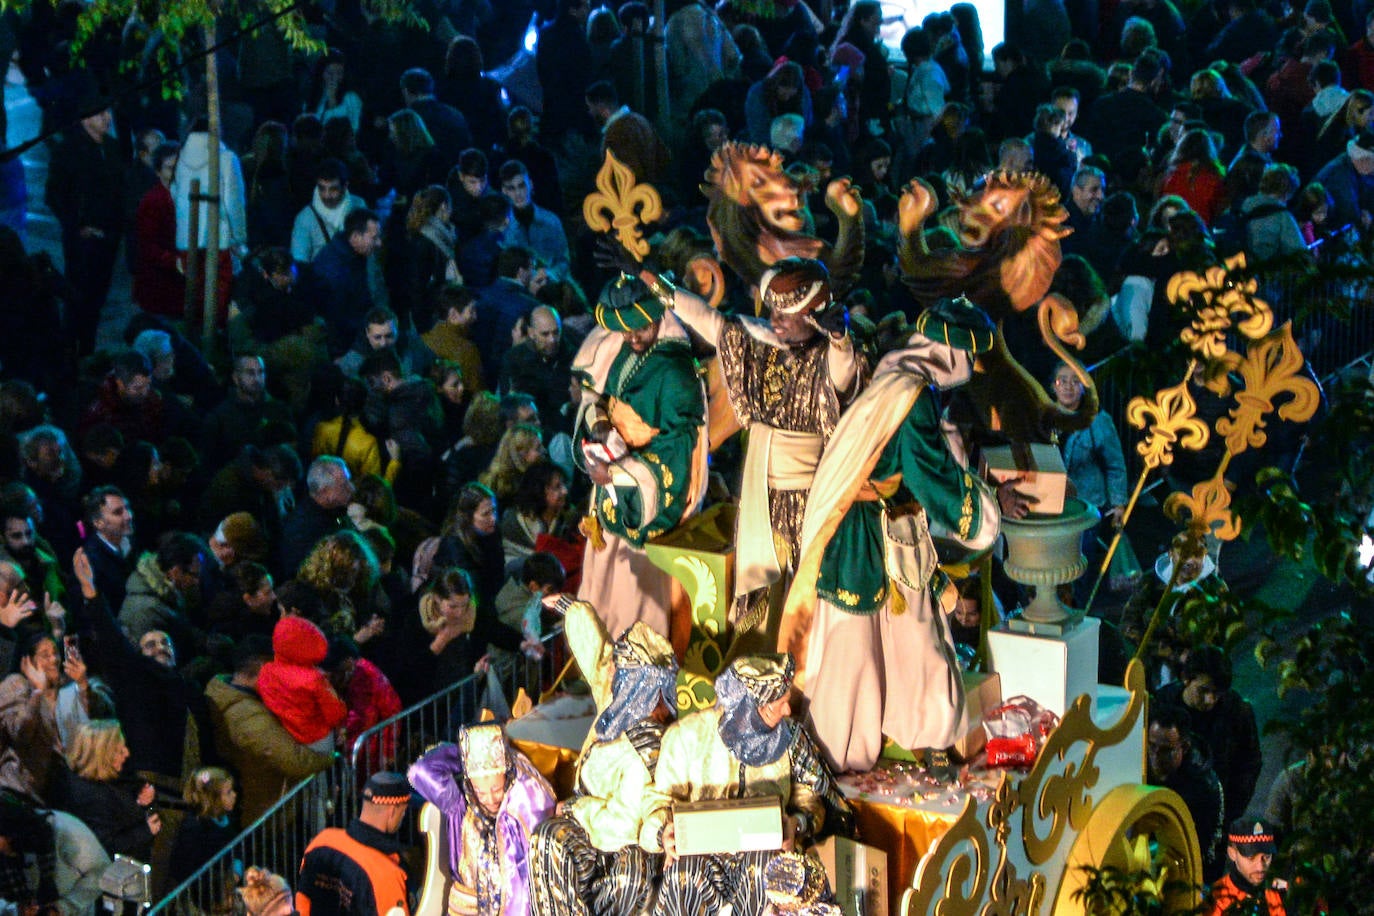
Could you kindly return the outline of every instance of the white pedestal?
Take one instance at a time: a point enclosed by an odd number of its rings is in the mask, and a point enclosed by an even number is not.
[[[1008,631],[1003,624],[987,632],[992,670],[1000,674],[1002,695],[1005,700],[1018,695],[1025,695],[1062,717],[1067,708],[1080,694],[1087,694],[1096,703],[1100,620],[1087,617],[1063,635],[1035,635]]]

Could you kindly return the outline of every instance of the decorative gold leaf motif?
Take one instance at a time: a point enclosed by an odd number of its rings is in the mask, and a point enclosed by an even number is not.
[[[1238,254],[1221,265],[1208,268],[1203,274],[1187,271],[1178,272],[1168,281],[1167,294],[1170,301],[1185,308],[1189,315],[1189,326],[1181,332],[1180,339],[1196,354],[1209,362],[1224,360],[1229,350],[1225,334],[1233,328],[1249,339],[1260,339],[1272,330],[1273,314],[1268,304],[1255,296],[1258,282],[1252,277],[1242,279],[1234,272],[1245,269],[1245,256]]]
[[[1204,422],[1195,418],[1196,403],[1185,381],[1157,392],[1153,400],[1137,397],[1131,400],[1127,406],[1126,417],[1133,427],[1144,429],[1149,424],[1149,434],[1136,446],[1148,470],[1172,463],[1174,445],[1196,452],[1206,446],[1211,432]]]
[[[908,916],[977,916],[989,886],[990,844],[986,829],[979,823],[976,800],[969,796],[959,817],[946,833],[941,836],[919,864],[911,886],[902,895],[899,913]],[[1001,781],[1005,784],[1009,778],[1004,774]]]
[[[641,225],[657,221],[662,215],[661,197],[652,185],[637,183],[633,171],[621,162],[608,150],[595,182],[597,190],[585,198],[583,204],[583,217],[589,228],[600,234],[615,228],[621,245],[641,260],[650,253],[650,244],[642,238]]]
[[[1172,519],[1179,522],[1188,520],[1222,540],[1232,540],[1238,536],[1241,530],[1241,519],[1231,509],[1230,487],[1223,475],[1223,469],[1219,468],[1213,477],[1194,486],[1190,495],[1181,491],[1173,493],[1164,502],[1164,512]]]
[[[1135,660],[1128,666],[1125,685],[1131,696],[1118,722],[1103,730],[1094,724],[1087,696],[1078,698],[1049,738],[1030,773],[1018,783],[1004,772],[983,819],[978,818],[978,803],[970,797],[956,820],[923,856],[910,887],[904,891],[897,912],[903,916],[1028,916],[1042,912],[1048,882],[1055,877],[1037,870],[1019,879],[1008,854],[1018,815],[1025,858],[1033,867],[1046,864],[1058,853],[1068,826],[1080,832],[1095,799],[1087,792],[1094,787],[1099,773],[1093,761],[1099,751],[1132,738],[1144,712],[1147,695],[1143,665]],[[1079,766],[1070,760],[1069,751],[1086,744]],[[991,863],[994,848],[999,856],[995,869]],[[1039,824],[1048,818],[1051,822],[1047,832]]]
[[[1291,323],[1286,322],[1280,329],[1248,347],[1246,357],[1239,369],[1244,383],[1228,416],[1217,420],[1216,432],[1225,438],[1230,454],[1235,455],[1249,448],[1262,446],[1267,440],[1265,416],[1274,410],[1273,398],[1286,393],[1293,396],[1278,408],[1279,418],[1301,423],[1311,418],[1320,404],[1319,388],[1307,377],[1299,374],[1305,361],[1292,336]]]
[[[1018,800],[1023,807],[1022,836],[1028,860],[1034,865],[1044,864],[1053,856],[1069,826],[1076,832],[1085,826],[1094,801],[1091,790],[1096,786],[1100,773],[1093,760],[1101,749],[1121,742],[1130,734],[1145,707],[1144,670],[1138,661],[1132,661],[1127,671],[1127,684],[1132,694],[1128,707],[1116,724],[1105,730],[1096,725],[1092,717],[1090,696],[1082,695],[1075,700],[1041,750],[1031,771],[1017,786]],[[1087,744],[1080,764],[1068,763],[1068,752],[1078,744]]]

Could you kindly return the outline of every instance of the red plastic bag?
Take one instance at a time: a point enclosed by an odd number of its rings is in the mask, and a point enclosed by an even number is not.
[[[985,715],[983,724],[988,736],[986,751],[988,765],[999,767],[1032,767],[1045,740],[1058,724],[1058,717],[1028,697],[1017,695]]]

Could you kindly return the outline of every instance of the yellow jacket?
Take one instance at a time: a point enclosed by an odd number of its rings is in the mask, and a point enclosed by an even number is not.
[[[344,461],[354,478],[366,474],[380,474],[390,483],[394,483],[400,469],[400,462],[393,459],[387,459],[384,473],[382,462],[382,449],[376,437],[355,421],[348,434],[340,454],[336,451],[344,417],[340,416],[317,423],[312,440],[312,459],[324,455],[336,455]]]

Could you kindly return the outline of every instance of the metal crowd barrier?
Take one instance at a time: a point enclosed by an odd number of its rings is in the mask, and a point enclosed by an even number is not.
[[[476,722],[484,705],[495,698],[487,694],[492,685],[499,686],[504,701],[511,702],[521,687],[536,701],[540,690],[552,685],[561,628],[555,628],[543,638],[544,656],[538,660],[507,654],[492,661],[492,678],[485,674],[468,676],[360,734],[347,754],[337,754],[334,765],[293,787],[274,806],[246,828],[213,859],[155,903],[148,916],[236,916],[244,911],[236,893],[246,866],[261,866],[285,877],[292,886],[307,844],[325,827],[346,825],[359,814],[361,788],[371,773],[384,768],[403,771],[432,744],[454,738],[459,727]],[[418,817],[410,817],[403,828],[402,843],[418,843]]]

